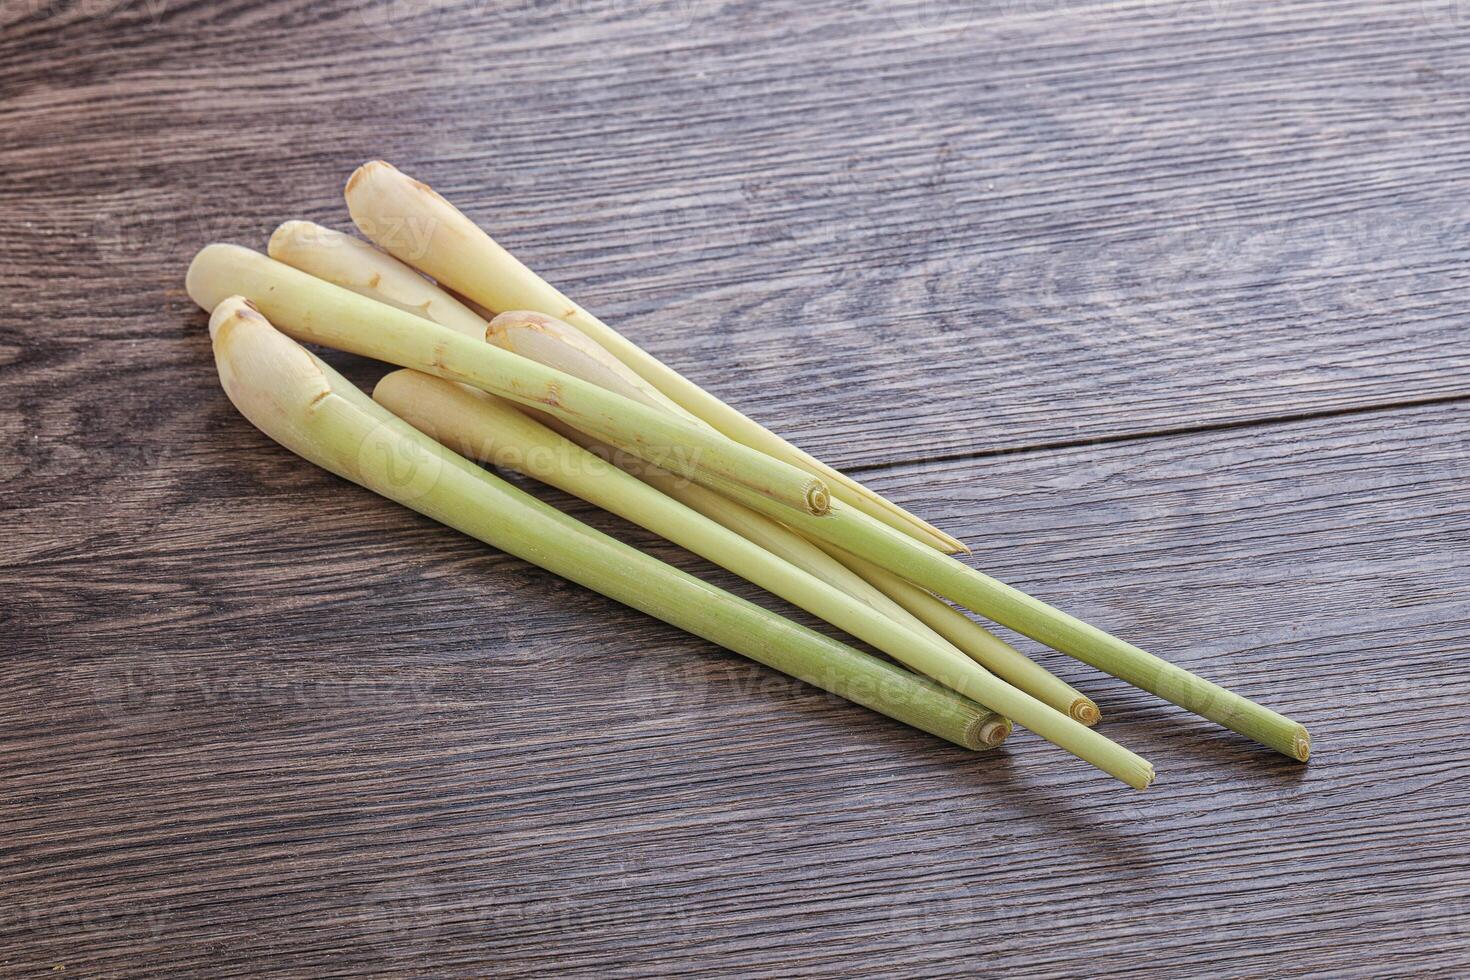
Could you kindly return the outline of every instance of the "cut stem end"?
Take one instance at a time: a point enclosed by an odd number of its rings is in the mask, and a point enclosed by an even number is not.
[[[1072,718],[1085,726],[1092,727],[1098,724],[1101,719],[1101,713],[1096,704],[1090,698],[1080,697],[1070,705],[1069,713]]]
[[[1293,742],[1293,755],[1299,761],[1304,763],[1310,760],[1312,746],[1311,736],[1305,728],[1301,726]]]
[[[1003,717],[995,717],[982,723],[979,733],[979,741],[982,746],[992,748],[998,747],[1008,739],[1013,730],[1013,725],[1010,720]]]

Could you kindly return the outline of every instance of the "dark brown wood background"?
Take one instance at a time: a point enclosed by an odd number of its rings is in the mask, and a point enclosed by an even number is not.
[[[0,971],[7,975],[876,975],[1463,975],[1470,966],[1470,597],[1470,235],[1470,18],[1456,1],[1348,2],[949,0],[376,0],[2,0],[0,55]],[[972,756],[772,674],[311,469],[250,428],[217,390],[202,315],[181,291],[188,257],[211,239],[261,246],[276,222],[298,216],[346,226],[339,188],[354,165],[378,156],[434,183],[555,283],[716,392],[974,544],[977,565],[1301,719],[1315,732],[1317,757],[1303,768],[1055,655],[1037,654],[1100,701],[1106,731],[1156,762],[1156,787],[1135,794],[1021,732],[1001,752]],[[689,569],[713,571],[576,505],[572,511]],[[363,382],[382,367],[335,357]]]

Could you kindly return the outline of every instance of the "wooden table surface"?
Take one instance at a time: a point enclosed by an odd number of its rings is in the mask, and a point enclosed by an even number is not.
[[[1455,1],[1126,0],[1069,4],[1043,0],[375,0],[6,0],[0,7],[0,644],[0,975],[1098,976],[1464,975],[1470,968],[1470,596],[1470,235],[1470,22]],[[541,272],[652,351],[790,437],[973,544],[975,565],[1296,717],[1314,730],[1317,756],[1303,767],[1053,653],[1036,655],[1101,702],[1105,731],[1155,762],[1159,783],[1137,794],[1020,731],[1001,751],[973,756],[768,671],[450,531],[299,462],[245,423],[217,389],[202,315],[181,290],[188,258],[211,239],[261,246],[277,222],[298,216],[347,227],[340,189],[353,166],[379,156],[433,183]],[[723,585],[730,578],[582,506],[574,514]],[[383,366],[333,357],[363,383]]]

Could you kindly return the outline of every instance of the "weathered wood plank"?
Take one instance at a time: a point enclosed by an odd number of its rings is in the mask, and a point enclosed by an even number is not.
[[[1360,968],[1452,971],[1467,965],[1464,704],[1469,618],[1458,557],[1470,528],[1464,407],[1448,406],[1002,457],[937,471],[889,469],[883,480],[963,509],[983,566],[1299,717],[1315,729],[1319,758],[1301,768],[1081,668],[1058,666],[1103,703],[1107,731],[1147,754],[1162,770],[1157,789],[1132,795],[1021,734],[1004,753],[971,757],[759,670],[287,460],[238,419],[218,425],[219,448],[170,471],[179,501],[155,520],[100,541],[57,505],[37,505],[24,527],[54,527],[52,549],[0,570],[13,601],[1,642],[13,656],[0,732],[8,759],[0,870],[18,900],[5,932],[17,966],[121,971],[140,954],[175,969],[250,970],[267,962],[301,973],[349,969],[751,973],[1076,972],[1082,954],[1090,971],[1352,972]],[[119,495],[154,498],[156,486],[118,487]]]
[[[1470,965],[1465,704],[1467,675],[1465,367],[1466,33],[1450,3],[778,3],[677,0],[536,3],[36,2],[0,5],[0,628],[8,670],[0,701],[0,971],[94,975],[605,974],[733,975],[1463,974]],[[1041,655],[1103,703],[1106,729],[1159,765],[1158,787],[1132,795],[1022,734],[1004,752],[973,757],[766,672],[309,470],[247,427],[216,390],[200,316],[179,289],[189,255],[214,237],[258,244],[286,216],[344,223],[337,189],[351,166],[379,154],[435,182],[553,279],[703,383],[971,541],[986,569],[1303,719],[1318,737],[1319,758],[1303,769],[1052,655]],[[707,567],[574,505],[572,511],[701,574]],[[337,359],[364,382],[380,367]]]
[[[342,225],[341,180],[361,160],[381,154],[435,182],[549,276],[662,355],[816,451],[848,466],[929,458],[1466,394],[1465,265],[1466,89],[1456,83],[1470,33],[1447,29],[1435,4],[1311,4],[921,5],[854,12],[845,3],[804,4],[782,16],[766,4],[694,0],[594,6],[570,21],[556,10],[384,2],[373,17],[323,5],[245,3],[131,11],[133,30],[115,31],[106,18],[24,17],[0,49],[6,183],[5,285],[18,285],[36,259],[51,271],[45,291],[22,290],[12,311],[69,343],[48,355],[59,370],[101,350],[113,365],[198,356],[179,347],[179,272],[202,241],[222,237],[259,245],[278,220],[300,214]],[[279,33],[279,43],[251,45],[248,70],[220,71],[202,52],[234,49],[246,29]]]

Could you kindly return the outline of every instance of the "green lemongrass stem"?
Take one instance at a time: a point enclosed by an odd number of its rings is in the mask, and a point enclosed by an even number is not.
[[[962,543],[811,456],[713,396],[622,336],[531,271],[461,212],[426,185],[411,178],[381,160],[362,165],[350,178],[344,190],[348,209],[356,225],[370,240],[462,295],[492,311],[527,310],[550,315],[571,323],[680,405],[731,438],[801,468],[825,481],[835,496],[925,545],[950,553],[969,551]]]
[[[1089,727],[1099,723],[1101,714],[1095,702],[935,595],[876,565],[833,546],[828,546],[841,561],[951,643],[999,677]]]
[[[281,224],[269,239],[267,253],[270,257],[316,277],[400,309],[423,317],[477,339],[484,339],[488,323],[475,312],[412,268],[364,241],[309,221],[293,220]]]
[[[270,237],[269,256],[334,284],[442,324],[623,395],[679,415],[702,426],[708,425],[685,411],[583,333],[559,320],[532,312],[511,312],[485,320],[482,311],[455,297],[403,263],[365,242],[308,221],[287,221]],[[890,612],[897,606],[872,585],[812,543],[769,518],[679,476],[648,465],[637,475],[669,496],[871,606]],[[541,422],[579,445],[610,459],[616,450],[546,414],[523,408]]]
[[[669,540],[889,654],[956,691],[961,689],[968,665],[954,650],[924,657],[913,649],[918,641],[881,613],[778,557],[736,533],[673,500],[517,410],[512,404],[485,393],[412,370],[399,370],[382,378],[373,393],[374,400],[425,434],[463,456],[519,472],[578,497]]]
[[[205,309],[212,309],[228,295],[243,294],[271,321],[295,338],[375,358],[471,385],[551,414],[565,422],[622,445],[651,462],[697,480],[741,487],[785,510],[821,515],[830,505],[829,488],[808,473],[713,432],[397,308],[366,297],[239,246],[216,244],[203,248],[191,263],[186,284],[190,296]]]
[[[715,492],[650,466],[632,468],[635,474],[667,494],[884,613],[902,625],[959,650],[1021,690],[1090,727],[1101,719],[1096,704],[1023,654],[935,596],[869,562],[829,545],[830,553],[785,527]],[[629,368],[568,324],[540,314],[512,311],[495,316],[486,335],[491,342],[644,403],[673,410],[677,408]],[[553,426],[583,447],[605,454],[609,449],[568,428]]]
[[[756,544],[668,498],[498,400],[470,392],[463,387],[414,372],[395,372],[380,382],[374,397],[419,429],[453,449],[530,475],[630,520],[722,566],[882,650],[916,670],[1019,723],[1092,764],[1140,789],[1153,779],[1152,767],[1136,755],[1000,680],[942,641],[914,631],[764,550]]]
[[[403,263],[365,242],[310,222],[292,221],[282,224],[270,238],[270,256],[334,284],[442,324],[603,387],[706,426],[581,332],[557,319],[534,313],[506,313],[487,322],[480,313]],[[825,582],[903,622],[918,621],[856,573],[806,539],[773,520],[679,476],[648,466],[638,476],[678,501],[734,531]],[[544,413],[522,409],[577,444],[609,458],[615,450]]]
[[[582,524],[453,453],[395,417],[273,326],[241,297],[229,297],[215,311],[209,323],[220,380],[232,403],[258,428],[296,454],[340,476],[484,542],[761,663],[969,749],[986,747],[981,731],[994,724],[994,714],[936,684],[814,632],[691,576]]]
[[[704,496],[727,498],[736,508],[691,499],[678,478],[662,473],[655,467],[643,466],[630,468],[642,479],[746,535],[759,540],[759,529],[735,516],[733,525],[724,515],[737,514],[742,505],[791,525],[841,560],[854,559],[851,569],[887,594],[873,604],[915,632],[943,640],[947,649],[959,649],[987,668],[997,663],[1011,675],[1005,679],[1013,686],[1081,724],[1094,725],[1101,717],[1095,703],[936,597],[877,563],[891,553],[914,557],[916,568],[954,569],[1004,590],[1010,588],[944,555],[920,546],[867,516],[835,502],[829,515],[817,521],[783,517],[739,488],[710,481]],[[1058,617],[1085,628],[1095,638],[1136,651],[1172,672],[1152,687],[1145,680],[1148,671],[1133,668],[1124,679],[1241,731],[1223,717],[1241,722],[1239,711],[1218,718],[1206,713],[1222,692],[1255,714],[1243,721],[1252,729],[1241,732],[1256,739],[1255,730],[1277,740],[1263,743],[1297,757],[1298,742],[1289,750],[1281,749],[1281,731],[1268,728],[1273,717],[1294,726],[1277,714],[1211,684],[1213,691],[1202,695],[1198,688],[1184,689],[1181,678],[1206,682],[1015,590],[1009,589],[1040,611],[1023,621],[1007,621],[987,608],[971,606],[989,618],[1041,640],[1025,629]],[[525,315],[513,312],[497,316],[488,335],[492,341],[504,332],[508,323]],[[1068,653],[1120,676],[1126,676],[1076,652],[1075,645]],[[605,383],[620,384],[615,371],[599,377]],[[589,443],[570,430],[562,433],[585,446]],[[613,449],[628,453],[632,447],[613,441]],[[627,388],[614,388],[636,399],[637,393]],[[545,335],[553,333],[543,322],[537,331]],[[769,550],[777,547],[773,541],[761,540]],[[571,367],[571,358],[561,357],[558,362]],[[1016,717],[1017,722],[1033,728],[1027,719]],[[1305,730],[1296,725],[1296,733],[1305,738]],[[537,352],[544,355],[550,347],[544,344]],[[898,616],[888,611],[897,604]],[[974,583],[962,577],[960,585]],[[1303,751],[1310,753],[1309,738]],[[843,527],[833,526],[834,517]]]
[[[497,316],[493,325],[419,273],[367,243],[308,221],[292,221],[282,224],[270,238],[270,256],[323,279],[478,338],[488,338],[497,346],[704,425],[581,332],[552,318],[533,313]],[[782,525],[700,485],[650,466],[644,479],[683,504],[903,624],[927,632],[929,628],[836,559]],[[554,429],[586,446],[588,442],[605,451],[607,447],[541,413],[536,413]],[[1009,723],[998,717],[983,733],[988,744],[999,744],[1009,732]],[[385,380],[373,396],[404,417],[403,404],[387,402],[397,382]],[[931,637],[945,643],[936,632]]]
[[[912,540],[854,510],[834,501],[830,514],[816,521],[794,511],[778,518],[805,535],[839,547],[1000,624],[1080,660],[1299,761],[1307,762],[1311,749],[1311,737],[1303,725],[1153,655],[945,555],[916,545]],[[716,486],[717,490],[762,513],[771,513],[767,503],[737,486]]]

